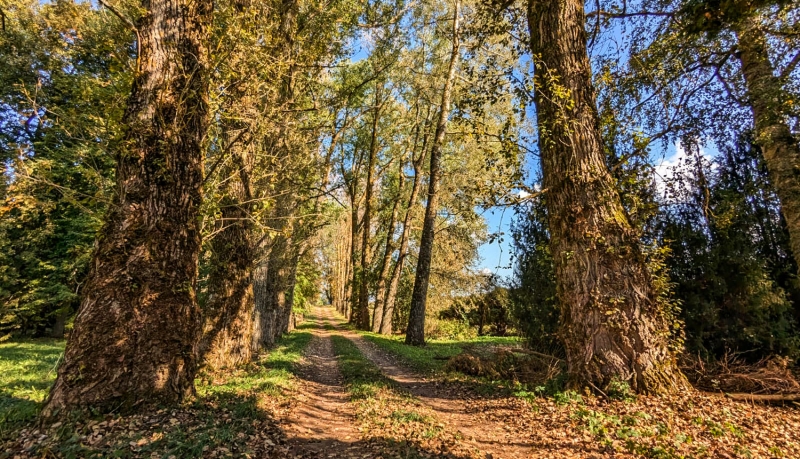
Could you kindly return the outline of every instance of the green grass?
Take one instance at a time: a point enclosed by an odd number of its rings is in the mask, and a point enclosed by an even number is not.
[[[49,388],[56,376],[56,366],[63,353],[65,341],[53,339],[29,339],[0,343],[0,434],[20,423],[34,418],[38,412],[41,403],[47,395]]]
[[[225,375],[219,383],[210,375],[201,375],[196,382],[197,396],[177,412],[180,419],[191,419],[190,423],[169,423],[170,411],[149,414],[160,420],[150,428],[142,425],[111,434],[104,445],[87,446],[81,438],[90,431],[88,426],[104,418],[77,418],[64,423],[55,434],[55,444],[43,445],[43,451],[54,448],[64,457],[137,457],[155,454],[159,457],[201,457],[210,450],[228,446],[242,452],[249,448],[245,443],[250,435],[257,435],[257,427],[268,421],[269,414],[262,401],[288,396],[296,366],[313,335],[302,328],[282,338],[270,352],[263,354],[259,360]],[[20,428],[27,426],[35,419],[56,375],[56,368],[64,347],[64,340],[39,339],[0,343],[0,438],[13,439]],[[121,425],[139,418],[111,416]],[[134,449],[130,443],[147,440],[145,444]]]
[[[312,338],[311,333],[299,330],[287,335],[280,340],[275,347],[262,357],[260,361],[248,366],[247,371],[234,374],[221,385],[211,385],[204,381],[198,381],[197,391],[199,398],[221,396],[231,393],[236,393],[255,390],[273,396],[281,396],[290,385],[295,366],[302,356],[304,350]]]
[[[339,360],[339,367],[352,400],[359,400],[374,397],[378,390],[389,386],[390,382],[377,367],[364,357],[352,341],[339,335],[333,335],[332,338],[334,352]]]
[[[363,332],[364,337],[381,348],[397,356],[407,365],[418,371],[429,374],[441,373],[448,359],[463,352],[467,348],[476,348],[500,345],[518,345],[522,343],[522,339],[518,337],[504,337],[482,336],[460,341],[452,340],[428,340],[425,346],[409,346],[404,343],[404,337],[399,335],[389,336]]]

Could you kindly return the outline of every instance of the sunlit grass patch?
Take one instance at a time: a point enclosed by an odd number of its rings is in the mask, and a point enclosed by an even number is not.
[[[28,339],[0,343],[0,436],[9,429],[18,424],[34,418],[38,412],[42,401],[46,398],[50,387],[56,376],[57,365],[63,353],[65,341],[54,339]]]
[[[428,340],[424,346],[409,346],[404,343],[404,336],[400,335],[389,336],[363,332],[363,337],[383,349],[399,357],[405,363],[414,369],[429,374],[443,372],[447,361],[452,357],[460,354],[468,349],[473,350],[483,348],[490,348],[500,346],[516,346],[521,345],[522,339],[518,337],[479,336],[465,340]]]

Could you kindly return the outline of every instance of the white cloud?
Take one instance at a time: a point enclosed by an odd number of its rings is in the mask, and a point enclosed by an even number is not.
[[[661,163],[655,166],[655,181],[656,187],[660,196],[664,196],[666,189],[666,184],[675,177],[675,168],[681,164],[685,164],[690,155],[679,141],[674,144],[675,150],[673,154],[667,157],[662,158]],[[714,156],[707,151],[704,147],[699,147],[699,153],[705,159],[710,162],[712,170],[717,168],[717,164],[713,161]]]

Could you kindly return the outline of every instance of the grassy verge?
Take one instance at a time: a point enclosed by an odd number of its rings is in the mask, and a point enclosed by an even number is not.
[[[56,376],[56,366],[63,353],[65,341],[52,339],[31,339],[0,343],[0,438],[12,428],[32,419],[37,415],[41,403],[47,395],[50,387]]]
[[[510,346],[521,345],[521,339],[516,337],[499,337],[483,336],[462,341],[446,340],[429,340],[425,346],[418,347],[405,345],[403,336],[389,336],[362,332],[365,338],[386,351],[398,357],[407,365],[418,371],[430,374],[440,373],[444,371],[444,367],[448,359],[467,350],[476,350],[480,352],[481,347],[489,348],[499,346]]]
[[[30,422],[6,426],[10,429],[0,439],[0,449],[14,453],[11,457],[62,457],[66,458],[121,457],[195,458],[200,457],[249,457],[266,454],[267,450],[281,442],[282,433],[274,421],[276,411],[284,409],[290,397],[295,367],[312,336],[302,328],[282,338],[274,348],[249,365],[223,374],[201,375],[196,382],[197,396],[181,407],[142,414],[122,416],[113,414],[103,416],[83,417],[41,428]],[[32,353],[17,362],[34,362],[38,364],[18,364],[12,365],[21,380],[36,376],[31,370],[51,361],[52,349]],[[38,400],[43,398],[54,375],[50,375],[32,403],[27,420],[32,420],[39,408]],[[3,382],[9,379],[4,371]]]

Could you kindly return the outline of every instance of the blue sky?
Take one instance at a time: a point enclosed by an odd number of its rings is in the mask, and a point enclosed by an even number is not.
[[[507,278],[512,274],[512,270],[510,266],[511,246],[510,224],[511,224],[514,214],[513,208],[497,208],[488,209],[483,215],[486,221],[489,233],[504,233],[500,238],[491,243],[485,243],[479,249],[481,260],[478,265],[480,270],[486,270],[503,278]]]

